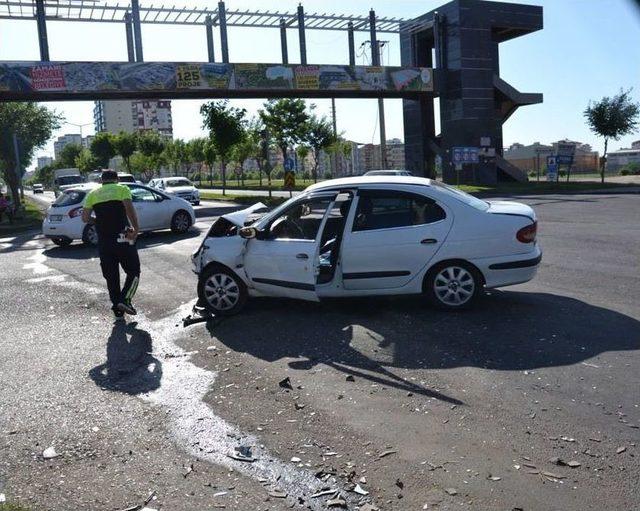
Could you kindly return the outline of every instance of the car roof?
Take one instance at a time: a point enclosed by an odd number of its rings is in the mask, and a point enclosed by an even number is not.
[[[402,185],[425,186],[431,186],[431,179],[422,177],[390,175],[369,175],[367,176],[360,176],[334,179],[325,181],[309,186],[305,191],[319,191],[325,189],[329,189],[345,187],[356,187],[364,185]]]

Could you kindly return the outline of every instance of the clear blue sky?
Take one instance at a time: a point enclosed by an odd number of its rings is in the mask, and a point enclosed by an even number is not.
[[[544,30],[509,41],[501,46],[501,76],[522,92],[544,92],[544,104],[521,108],[504,126],[505,146],[515,142],[549,142],[564,138],[588,142],[600,151],[602,143],[585,127],[582,113],[589,100],[616,93],[621,88],[633,88],[634,99],[640,102],[640,10],[632,0],[533,0],[525,2],[544,6]],[[122,25],[49,22],[48,26],[51,60],[125,60],[127,51]],[[145,60],[207,60],[204,28],[142,25]],[[324,12],[366,15],[372,6],[380,16],[415,17],[445,2],[430,0],[308,0],[303,3],[307,12]],[[279,32],[273,29],[249,29],[229,28],[230,58],[231,62],[277,62],[280,57]],[[378,141],[376,100],[337,100],[338,127],[349,139],[363,142]],[[2,21],[0,25],[0,60],[39,60],[35,22]],[[346,63],[348,59],[346,32],[307,31],[308,59],[309,63]],[[199,101],[173,101],[175,137],[188,138],[201,135]],[[63,113],[68,121],[76,124],[92,123],[92,102],[65,102],[49,104]],[[294,11],[298,0],[227,0],[227,9],[239,8]],[[386,100],[387,138],[403,137],[401,101]],[[384,58],[388,64],[399,64],[399,44],[397,36],[385,37],[391,40]],[[290,30],[288,43],[291,63],[298,61],[297,33]],[[234,102],[254,113],[261,106],[262,100],[244,100]],[[640,139],[640,132],[609,145],[613,149],[630,145],[630,141]],[[215,5],[214,0],[176,0],[179,5]],[[320,114],[329,114],[329,100],[316,100]],[[364,32],[356,35],[356,47],[369,37]],[[78,132],[77,128],[67,125],[59,133]],[[52,143],[38,154],[52,154]],[[94,132],[91,125],[83,128],[84,135]],[[216,50],[219,59],[220,44],[216,30]]]

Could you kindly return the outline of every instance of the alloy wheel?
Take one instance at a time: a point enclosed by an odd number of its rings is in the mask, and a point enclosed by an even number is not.
[[[435,277],[433,285],[435,296],[444,304],[456,307],[466,304],[474,295],[476,284],[474,278],[468,270],[459,266],[450,266],[442,269]]]
[[[204,287],[204,292],[206,300],[214,309],[224,311],[233,308],[238,302],[240,298],[240,290],[237,282],[227,274],[223,273],[214,273],[206,281]]]

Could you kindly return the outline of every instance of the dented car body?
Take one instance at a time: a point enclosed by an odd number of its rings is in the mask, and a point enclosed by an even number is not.
[[[486,202],[436,181],[415,177],[371,176],[330,180],[311,187],[267,214],[263,203],[223,216],[213,224],[198,250],[192,256],[193,269],[199,276],[198,293],[202,304],[214,313],[232,314],[240,310],[249,296],[276,296],[316,301],[324,298],[381,295],[421,294],[442,309],[468,308],[484,289],[522,283],[534,278],[542,253],[536,240],[537,220],[531,207],[515,202]]]

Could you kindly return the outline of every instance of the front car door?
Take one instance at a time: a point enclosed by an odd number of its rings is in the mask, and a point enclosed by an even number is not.
[[[344,290],[365,290],[401,288],[409,283],[419,273],[438,251],[447,237],[453,221],[453,215],[443,204],[439,204],[433,199],[424,195],[398,189],[370,189],[359,189],[353,220],[346,230],[342,250],[341,265]]]
[[[319,247],[326,217],[337,191],[306,197],[296,201],[273,216],[267,217],[263,223],[257,223],[261,233],[260,237],[248,240],[244,257],[244,269],[253,288],[266,295],[286,297],[317,301],[316,285],[319,262]]]

